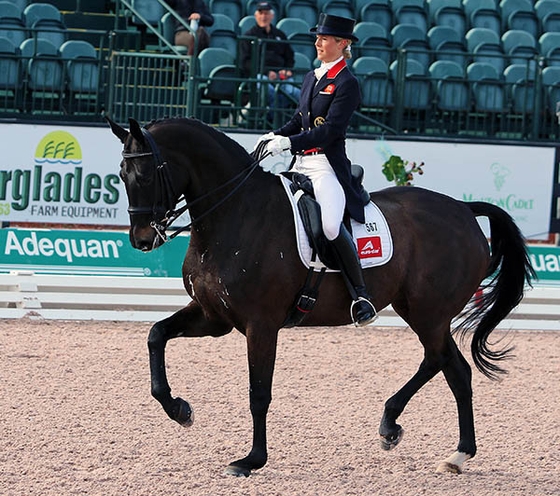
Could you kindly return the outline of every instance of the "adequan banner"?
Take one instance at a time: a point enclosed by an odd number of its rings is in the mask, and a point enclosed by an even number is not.
[[[537,245],[529,246],[529,257],[532,265],[535,270],[538,277],[538,282],[544,284],[551,283],[560,284],[560,247],[555,246]]]
[[[182,263],[188,247],[190,236],[180,235],[151,252],[145,253],[131,247],[128,232],[91,230],[4,229],[0,229],[0,272],[9,272],[15,270],[30,270],[39,274],[131,276],[152,277],[181,277]]]
[[[39,274],[135,276],[146,277],[182,277],[182,262],[188,248],[190,236],[180,235],[151,252],[145,253],[132,248],[127,232],[115,231],[83,230],[6,229],[0,229],[0,272],[9,272],[15,270],[30,270]],[[531,263],[537,274],[540,283],[560,284],[560,247],[543,245],[529,245],[528,249]]]

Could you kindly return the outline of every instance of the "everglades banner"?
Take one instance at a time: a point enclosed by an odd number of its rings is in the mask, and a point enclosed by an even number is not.
[[[127,225],[128,221],[126,196],[118,175],[120,155],[122,147],[118,141],[109,139],[108,130],[103,128],[56,126],[4,125],[2,129],[0,176],[0,220],[15,222],[32,222],[109,225]]]

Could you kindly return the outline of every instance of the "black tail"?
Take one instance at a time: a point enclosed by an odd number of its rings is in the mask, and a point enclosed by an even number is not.
[[[510,215],[499,207],[485,202],[467,202],[475,216],[485,216],[489,218],[491,235],[491,261],[487,275],[492,280],[484,289],[482,297],[458,328],[462,332],[474,329],[471,351],[475,366],[486,376],[494,380],[505,371],[495,363],[508,357],[512,349],[490,350],[487,339],[494,328],[521,302],[526,284],[531,285],[531,279],[536,279],[536,274],[530,263],[524,238]]]

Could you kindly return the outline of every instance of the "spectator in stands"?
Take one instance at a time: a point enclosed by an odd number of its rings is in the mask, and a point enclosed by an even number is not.
[[[267,79],[272,82],[280,80],[292,81],[292,74],[291,69],[294,65],[294,51],[288,42],[273,43],[275,40],[286,41],[287,37],[284,32],[275,27],[272,23],[275,17],[275,13],[270,3],[263,1],[256,4],[255,18],[256,24],[242,35],[273,41],[265,43],[265,57],[263,63],[264,74],[256,74],[258,78]],[[243,77],[255,76],[252,72],[252,46],[250,41],[245,40],[240,43],[240,64]],[[290,95],[296,102],[299,98],[300,89],[291,84],[282,84],[280,88],[285,95]],[[275,85],[268,85],[269,107],[274,105]],[[290,100],[284,97],[279,100],[279,105],[283,107],[289,104]]]
[[[209,46],[209,34],[203,27],[213,26],[214,18],[208,9],[204,0],[166,0],[170,7],[174,9],[179,16],[188,23],[192,30],[196,32],[198,40],[198,53]],[[179,21],[175,19],[176,28],[175,31],[175,45],[186,46],[188,55],[193,55],[194,51],[194,35],[182,25]]]

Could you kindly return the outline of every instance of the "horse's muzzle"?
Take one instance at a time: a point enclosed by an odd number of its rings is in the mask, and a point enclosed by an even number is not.
[[[140,228],[136,227],[131,228],[129,235],[131,244],[134,248],[144,252],[152,251],[162,245],[164,241],[158,233],[150,226]]]

